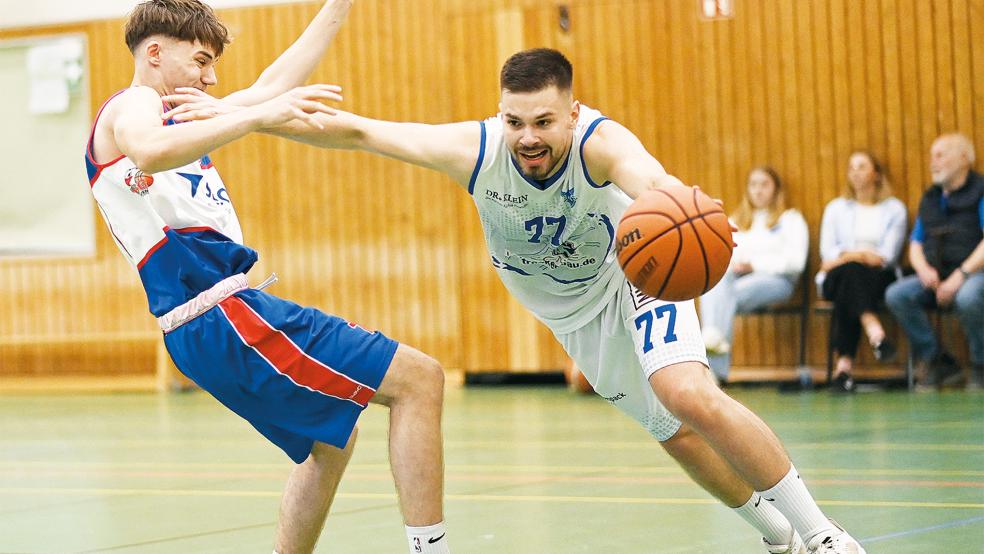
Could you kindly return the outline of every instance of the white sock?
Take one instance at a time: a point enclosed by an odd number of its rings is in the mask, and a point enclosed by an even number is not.
[[[443,521],[433,525],[422,527],[405,526],[406,531],[409,544],[409,550],[410,554],[450,554],[448,543],[446,536],[446,523]]]
[[[761,533],[767,542],[772,545],[778,545],[787,544],[792,536],[792,527],[789,521],[771,503],[763,501],[758,492],[753,492],[749,500],[743,505],[734,509],[737,514]]]
[[[817,505],[795,468],[791,466],[789,472],[772,488],[760,492],[763,499],[771,503],[792,525],[799,533],[804,542],[808,542],[812,537],[826,530],[833,530],[834,527]]]

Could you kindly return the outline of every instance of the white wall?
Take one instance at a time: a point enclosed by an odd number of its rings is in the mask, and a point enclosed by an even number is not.
[[[141,0],[0,0],[0,28],[12,28],[36,26],[124,17]],[[289,3],[298,3],[297,0],[204,0],[215,9],[255,5],[263,5]]]

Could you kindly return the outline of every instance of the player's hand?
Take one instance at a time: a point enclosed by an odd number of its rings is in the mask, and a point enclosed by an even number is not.
[[[171,119],[178,122],[209,119],[223,114],[242,109],[242,106],[233,105],[216,98],[194,87],[180,87],[175,89],[175,93],[162,97],[163,101],[175,107],[162,114],[161,118],[165,121]]]
[[[940,307],[945,308],[949,306],[953,302],[954,298],[964,281],[963,274],[959,271],[954,271],[948,278],[940,283],[936,289],[936,297],[937,303]]]
[[[316,84],[295,88],[267,101],[247,109],[256,111],[261,128],[272,128],[296,119],[312,127],[319,129],[325,129],[315,116],[315,114],[337,115],[337,111],[322,102],[330,100],[341,100],[340,87],[333,85]]]
[[[940,284],[939,274],[935,268],[930,266],[921,270],[917,269],[916,273],[923,287],[930,290],[936,290]]]

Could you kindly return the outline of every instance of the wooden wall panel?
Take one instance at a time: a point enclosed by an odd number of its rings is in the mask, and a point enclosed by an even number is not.
[[[342,107],[373,117],[434,122],[482,119],[496,112],[498,69],[505,57],[522,47],[549,46],[563,50],[575,62],[575,95],[633,130],[669,171],[721,197],[730,209],[741,199],[747,169],[765,162],[776,167],[787,183],[789,201],[803,211],[812,229],[811,272],[817,267],[816,243],[823,206],[842,191],[847,158],[852,148],[868,148],[886,162],[897,194],[913,211],[928,179],[928,148],[938,133],[960,129],[984,147],[984,0],[816,0],[737,0],[734,20],[706,21],[697,18],[697,0],[569,0],[570,31],[559,29],[560,2],[529,0],[360,1],[312,80],[343,84],[347,98]],[[232,193],[249,243],[262,253],[253,280],[275,270],[282,278],[272,292],[382,330],[438,357],[446,366],[475,370],[537,370],[561,367],[566,359],[550,333],[510,298],[492,271],[468,193],[441,175],[363,154],[323,151],[264,136],[252,136],[216,151],[213,157]],[[94,259],[0,261],[0,356],[0,378],[17,375],[149,375],[159,340],[135,275],[101,228]],[[236,39],[220,64],[219,95],[245,86],[295,38],[319,7],[315,2],[221,11]],[[0,39],[76,31],[88,35],[92,110],[110,93],[128,85],[132,69],[121,38],[121,20],[0,32]],[[764,317],[739,320],[734,360],[737,366],[793,365],[798,340],[794,318]],[[823,363],[827,320],[817,316],[811,321],[810,362]]]

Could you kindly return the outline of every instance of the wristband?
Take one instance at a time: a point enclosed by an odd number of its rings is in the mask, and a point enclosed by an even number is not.
[[[969,273],[960,266],[956,269],[960,272],[965,280],[969,277]]]

